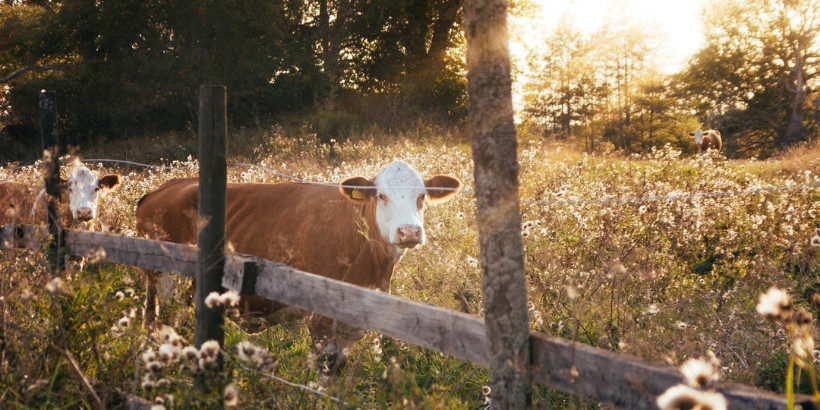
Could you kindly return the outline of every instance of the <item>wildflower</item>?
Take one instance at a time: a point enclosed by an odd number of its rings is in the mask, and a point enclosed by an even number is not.
[[[172,327],[168,326],[163,326],[160,332],[160,339],[162,343],[167,344],[173,345],[175,347],[180,348],[187,344],[184,340]]]
[[[173,345],[169,344],[164,344],[159,347],[158,354],[160,360],[166,363],[176,360],[179,355],[179,348]]]
[[[820,234],[815,234],[811,239],[810,243],[812,247],[820,247]]]
[[[224,390],[223,399],[225,407],[235,407],[238,403],[238,392],[236,388],[233,384],[229,384]]]
[[[156,386],[159,387],[166,387],[170,385],[170,381],[166,378],[161,378],[156,382]]]
[[[129,288],[125,290],[125,294],[129,297],[133,297],[135,293],[134,289],[130,288]]]
[[[117,291],[115,295],[115,297],[117,300],[121,300],[125,298],[125,294],[121,291]]]
[[[659,409],[663,410],[702,409],[723,410],[727,408],[727,402],[725,398],[722,394],[713,392],[703,392],[687,386],[680,384],[667,389],[662,395],[657,397],[656,403]]]
[[[191,361],[199,359],[199,352],[195,347],[191,346],[187,346],[182,350],[182,354],[186,359]]]
[[[226,307],[233,307],[238,306],[240,297],[236,291],[232,290],[228,290],[228,291],[219,296],[219,304]]]
[[[482,394],[485,396],[489,396],[492,392],[492,390],[490,386],[486,385],[484,386],[482,386]]]
[[[795,323],[799,326],[807,325],[811,325],[813,321],[811,314],[807,310],[803,308],[799,308],[795,316]]]
[[[261,349],[252,343],[247,341],[243,341],[237,344],[237,350],[239,358],[244,361],[253,363],[257,363],[259,354]]]
[[[142,389],[146,390],[155,386],[155,382],[156,378],[153,373],[147,373],[143,376],[143,380],[141,384]]]
[[[70,291],[64,280],[58,277],[56,277],[49,281],[46,285],[46,289],[49,293],[54,294],[62,294],[66,295],[70,294]]]
[[[218,292],[212,292],[206,297],[205,302],[205,304],[207,307],[212,309],[217,307],[220,306],[220,296]]]
[[[117,325],[120,329],[122,329],[127,328],[130,324],[130,318],[129,318],[126,316],[125,316],[118,320]]]
[[[142,354],[142,359],[144,363],[152,362],[156,360],[156,355],[153,349],[151,348],[150,348]]]
[[[776,287],[770,287],[767,292],[761,295],[756,309],[759,314],[770,320],[785,319],[790,315],[793,308],[793,304],[789,295]]]
[[[147,370],[152,373],[157,373],[163,370],[164,366],[161,362],[157,361],[150,361],[152,362],[147,362],[145,365],[146,370]]]
[[[703,389],[709,387],[720,378],[720,374],[714,364],[704,360],[692,358],[683,363],[680,367],[680,370],[684,377],[686,382],[689,386]]]
[[[792,351],[795,356],[801,359],[807,359],[811,357],[812,352],[814,349],[814,344],[813,337],[809,334],[804,334],[794,339],[792,343]]]
[[[200,350],[200,357],[206,358],[215,359],[220,350],[220,346],[218,342],[214,340],[208,340],[201,345]]]
[[[566,284],[566,289],[567,295],[570,300],[572,300],[576,299],[579,295],[578,289],[575,285],[571,284],[567,285]]]

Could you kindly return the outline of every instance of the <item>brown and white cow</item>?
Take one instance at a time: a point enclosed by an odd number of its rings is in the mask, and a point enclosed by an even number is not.
[[[719,152],[722,147],[721,135],[719,131],[712,129],[705,131],[699,129],[694,132],[690,132],[689,135],[694,137],[694,143],[693,145],[696,155],[705,154],[709,148]]]
[[[460,189],[462,183],[452,176],[438,175],[426,180],[407,163],[394,160],[373,179],[358,177],[347,179],[337,187],[298,183],[263,184],[255,183],[231,183],[227,185],[226,222],[226,240],[235,251],[285,263],[300,270],[365,287],[388,291],[394,266],[407,250],[425,242],[423,223],[425,202],[440,202],[448,199]],[[195,177],[171,180],[139,200],[137,211],[138,232],[173,242],[195,244],[197,239],[198,181]],[[324,376],[335,374],[344,363],[349,345],[362,336],[364,332],[323,317],[305,312],[305,322],[315,343],[323,346],[320,359]],[[240,308],[244,318],[264,318],[270,326],[282,320],[286,306],[255,296],[243,296]],[[156,315],[157,272],[147,272],[145,321],[153,321]]]
[[[110,174],[98,179],[89,169],[82,165],[75,165],[67,179],[61,181],[60,215],[63,226],[68,227],[89,227],[96,217],[99,198],[119,186],[120,182],[120,174]],[[22,183],[3,181],[0,185],[0,225],[10,223],[20,224],[25,223],[33,224],[46,221],[46,203],[43,189],[37,190]]]

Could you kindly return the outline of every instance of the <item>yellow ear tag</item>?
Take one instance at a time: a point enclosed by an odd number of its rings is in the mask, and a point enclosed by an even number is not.
[[[364,196],[361,190],[357,189],[355,189],[351,192],[351,196],[353,199],[360,200],[364,199]]]

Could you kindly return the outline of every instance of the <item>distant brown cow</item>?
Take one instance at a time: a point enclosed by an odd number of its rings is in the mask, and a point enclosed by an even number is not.
[[[710,148],[719,152],[722,147],[721,133],[716,130],[711,130],[703,131],[699,129],[694,132],[690,132],[689,135],[694,137],[694,143],[693,145],[696,155],[705,154]]]
[[[236,252],[254,255],[287,264],[300,270],[362,286],[388,292],[394,266],[407,249],[424,243],[423,215],[425,199],[434,202],[448,200],[461,186],[460,181],[450,176],[438,175],[426,180],[406,163],[395,161],[382,170],[374,180],[358,177],[347,180],[337,187],[297,183],[264,184],[254,183],[231,183],[227,185],[226,222],[226,240]],[[172,180],[140,199],[137,210],[138,232],[178,243],[196,244],[197,230],[198,181],[195,177]],[[322,344],[323,376],[334,375],[345,362],[348,346],[363,335],[362,331],[307,312],[304,320],[315,343]],[[270,326],[283,319],[280,315],[286,306],[255,296],[243,296],[240,306],[244,318],[264,318]],[[145,322],[153,321],[156,314],[156,299],[157,272],[147,272]],[[240,323],[247,331],[248,323]]]
[[[90,222],[96,217],[99,197],[116,188],[120,183],[120,176],[116,174],[110,174],[98,179],[86,166],[76,166],[72,171],[68,179],[61,181],[62,187],[62,194],[60,204],[60,214],[63,226],[70,227],[80,224],[90,226]],[[32,224],[45,221],[46,217],[45,195],[43,189],[38,190],[21,183],[2,181],[0,185],[0,225],[10,223],[20,224],[25,223]]]

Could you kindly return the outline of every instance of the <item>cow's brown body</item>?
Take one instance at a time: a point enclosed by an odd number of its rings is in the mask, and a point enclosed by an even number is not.
[[[375,199],[359,202],[353,202],[340,193],[338,188],[295,183],[269,184],[240,184],[232,183],[227,185],[226,212],[226,241],[235,252],[253,255],[287,264],[300,270],[366,287],[388,291],[395,260],[390,257],[380,236],[375,219]],[[138,232],[149,236],[178,243],[196,244],[198,180],[194,178],[173,179],[142,198],[137,209]],[[361,332],[315,315],[308,315],[306,323],[315,341],[320,342],[329,337],[335,341],[334,349],[340,349],[362,336]],[[275,318],[277,311],[286,306],[253,296],[243,296],[241,306],[243,316]],[[149,321],[153,316],[156,273],[149,272],[146,312]]]
[[[696,154],[706,153],[708,149],[712,149],[716,151],[720,151],[722,147],[722,140],[719,131],[711,129],[703,132],[703,135],[701,143],[695,142],[693,146]]]
[[[46,220],[46,196],[43,192],[40,196],[38,191],[25,184],[5,181],[0,183],[0,225],[12,223],[17,224],[37,224]],[[74,219],[68,207],[68,196],[63,193],[59,206],[59,212],[63,226],[70,226],[74,224]]]

